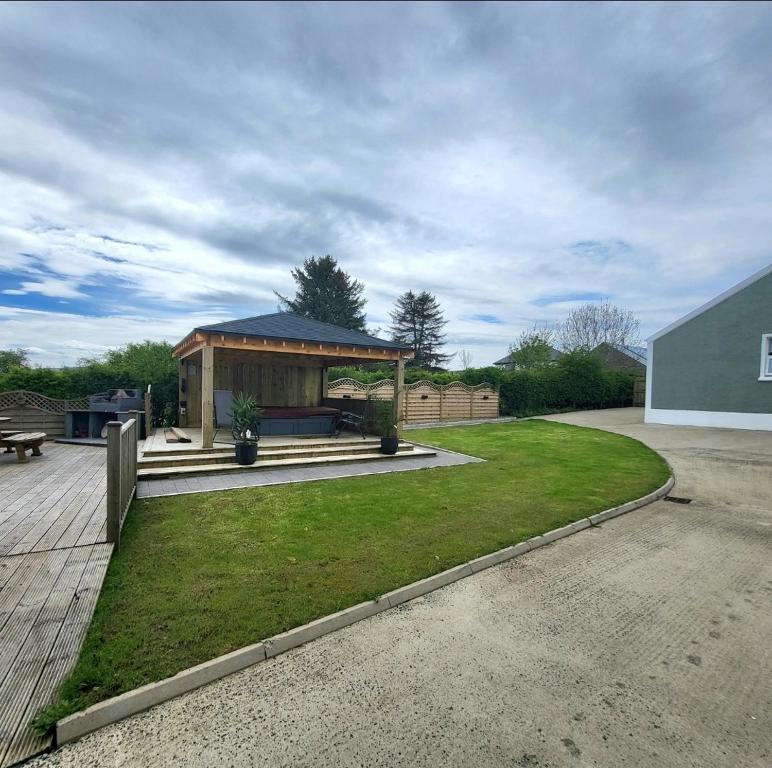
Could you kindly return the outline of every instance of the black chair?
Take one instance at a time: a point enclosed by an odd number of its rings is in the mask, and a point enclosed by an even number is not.
[[[335,437],[339,437],[344,428],[348,428],[359,433],[364,441],[366,438],[363,425],[364,421],[364,417],[358,415],[350,412],[341,411],[334,425]]]

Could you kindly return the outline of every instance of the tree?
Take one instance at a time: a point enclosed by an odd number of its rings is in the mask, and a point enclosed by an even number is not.
[[[409,345],[416,351],[411,366],[429,369],[442,366],[451,356],[440,352],[445,340],[443,329],[447,322],[435,297],[426,291],[416,294],[410,290],[398,297],[394,311],[390,313],[392,324],[391,328],[392,340]]]
[[[546,367],[553,362],[552,357],[554,334],[553,330],[546,328],[540,329],[535,327],[528,331],[521,333],[516,343],[510,349],[510,358],[514,367],[520,369],[533,369]]]
[[[13,367],[28,367],[28,359],[27,352],[21,348],[15,348],[17,349],[0,350],[0,373],[5,373]]]
[[[634,345],[638,341],[639,321],[633,312],[614,306],[608,300],[598,304],[586,303],[570,311],[564,323],[559,326],[559,335],[562,347],[568,351],[580,349],[591,350],[604,342],[615,345]]]
[[[471,351],[466,349],[462,349],[457,352],[458,360],[462,370],[467,370],[471,368],[473,360],[473,356]]]
[[[297,286],[295,299],[289,299],[276,292],[282,308],[300,315],[354,330],[365,331],[365,319],[364,308],[366,301],[363,297],[364,287],[362,283],[352,278],[339,267],[336,260],[330,254],[319,258],[313,257],[305,260],[303,266],[292,270],[292,274]]]

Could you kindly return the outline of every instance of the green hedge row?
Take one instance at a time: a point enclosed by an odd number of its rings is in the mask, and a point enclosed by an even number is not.
[[[566,354],[556,365],[537,369],[516,371],[505,374],[499,389],[501,415],[525,416],[558,411],[632,406],[634,375],[607,370],[602,360],[592,355],[581,353]]]
[[[634,377],[629,374],[608,371],[600,358],[581,352],[565,354],[557,364],[542,368],[506,372],[494,367],[474,368],[459,372],[432,372],[407,367],[405,375],[407,384],[425,379],[441,385],[460,380],[469,385],[488,383],[500,391],[500,415],[524,416],[555,411],[630,406],[632,402]],[[178,408],[178,362],[171,355],[171,345],[146,341],[109,352],[103,360],[84,361],[81,365],[62,369],[14,367],[0,375],[0,391],[24,389],[59,399],[77,398],[115,387],[135,387],[143,390],[152,383],[154,424],[174,425]],[[368,384],[393,377],[393,369],[387,365],[364,369],[349,367],[330,368],[329,380],[348,377]]]
[[[178,407],[178,361],[172,357],[170,344],[145,341],[108,352],[103,360],[84,361],[79,365],[60,369],[13,367],[0,375],[0,391],[25,390],[36,392],[55,399],[72,399],[82,397],[112,388],[122,387],[139,388],[144,392],[148,384],[152,384],[153,410],[154,423],[175,424]]]

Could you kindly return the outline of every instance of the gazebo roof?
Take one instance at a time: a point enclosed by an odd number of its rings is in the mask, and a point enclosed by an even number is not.
[[[319,321],[289,312],[278,312],[269,314],[229,321],[197,327],[194,331],[210,333],[225,333],[252,337],[282,339],[328,344],[352,345],[409,351],[411,346],[371,336],[362,332]]]
[[[173,348],[173,355],[183,358],[195,353],[203,347],[214,347],[262,353],[276,353],[312,356],[330,361],[371,360],[390,361],[413,358],[413,348],[408,345],[380,338],[361,332],[307,318],[290,312],[279,312],[270,314],[196,327]],[[329,362],[331,366],[342,362]]]

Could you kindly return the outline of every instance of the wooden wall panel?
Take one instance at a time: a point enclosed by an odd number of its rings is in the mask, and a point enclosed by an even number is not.
[[[318,406],[321,402],[323,369],[318,361],[281,355],[256,355],[233,350],[216,348],[214,356],[214,389],[226,389],[235,392],[246,392],[253,395],[260,406]],[[188,374],[187,397],[187,426],[200,426],[200,353],[186,359],[186,363],[194,363],[196,375]]]

